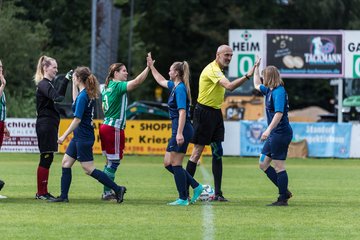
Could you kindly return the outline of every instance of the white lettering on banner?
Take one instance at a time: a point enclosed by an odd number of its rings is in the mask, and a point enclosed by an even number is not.
[[[312,54],[306,53],[304,54],[305,60],[305,62],[311,64],[332,64],[341,63],[342,61],[342,55],[340,54]]]
[[[314,143],[345,143],[345,141],[344,137],[327,136],[323,135],[305,136],[297,134],[294,134],[294,138],[297,139],[306,139],[309,144]]]
[[[312,125],[308,125],[307,127],[306,125],[306,133],[310,134],[311,133],[316,133],[331,134],[335,134],[335,125],[330,126],[332,127],[319,126],[321,127],[316,127]],[[297,137],[296,139],[298,139]],[[300,139],[302,139],[301,137]]]

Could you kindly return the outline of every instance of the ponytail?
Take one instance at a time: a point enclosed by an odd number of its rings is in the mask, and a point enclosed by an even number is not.
[[[99,97],[100,92],[99,83],[96,77],[92,74],[90,69],[87,67],[81,66],[83,67],[77,67],[74,71],[74,73],[85,86],[86,91],[90,99],[95,99]]]
[[[35,75],[34,76],[34,81],[36,85],[44,78],[44,67],[47,67],[51,65],[53,61],[57,61],[55,59],[44,55],[39,58],[37,66]]]

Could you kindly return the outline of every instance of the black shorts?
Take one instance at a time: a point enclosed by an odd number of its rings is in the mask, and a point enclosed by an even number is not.
[[[36,124],[36,132],[38,141],[38,145],[40,153],[53,152],[57,152],[58,150],[58,142],[57,144],[58,136],[58,126],[54,124],[45,124],[41,123],[43,124]]]
[[[194,110],[193,123],[194,131],[194,135],[191,141],[192,143],[202,145],[209,145],[213,142],[224,142],[224,134],[225,130],[224,125],[221,109],[216,109],[197,103]]]

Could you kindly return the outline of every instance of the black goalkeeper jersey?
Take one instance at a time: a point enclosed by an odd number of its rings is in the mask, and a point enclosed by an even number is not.
[[[54,124],[59,125],[60,119],[60,114],[56,109],[54,103],[59,102],[63,100],[66,92],[67,86],[69,81],[65,78],[61,83],[60,87],[57,91],[49,79],[43,78],[38,84],[36,92],[36,98],[37,120],[37,124]]]

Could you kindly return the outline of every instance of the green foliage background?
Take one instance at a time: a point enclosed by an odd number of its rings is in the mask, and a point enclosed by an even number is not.
[[[147,52],[151,51],[159,71],[166,77],[172,61],[186,60],[190,63],[192,76],[193,98],[195,98],[199,74],[205,65],[214,59],[217,46],[228,42],[228,29],[360,29],[360,0],[330,0],[308,1],[291,0],[287,1],[269,0],[248,1],[244,0],[171,0],[134,0],[134,12],[132,58],[130,73],[132,79],[141,72],[146,65],[145,57]],[[91,0],[67,0],[49,1],[27,0],[0,0],[0,55],[6,70],[8,106],[8,117],[35,117],[34,95],[35,87],[32,81],[38,58],[45,53],[57,59],[60,73],[65,73],[69,69],[79,65],[90,65]],[[285,79],[287,89],[290,98],[291,110],[315,104],[331,111],[330,99],[335,96],[327,80],[319,79],[315,81],[304,79]],[[130,21],[130,0],[115,0],[114,5],[122,10],[119,42],[118,61],[128,65],[128,41]],[[130,95],[131,100],[154,100],[155,82],[149,78],[142,86]],[[164,92],[163,97],[165,101],[168,93]]]

